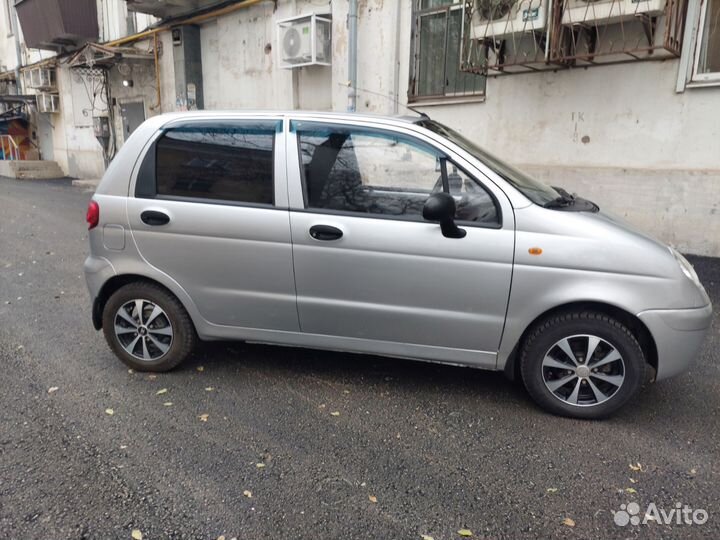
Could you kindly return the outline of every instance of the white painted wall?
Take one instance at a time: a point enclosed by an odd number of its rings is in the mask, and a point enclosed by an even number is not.
[[[128,11],[126,0],[97,0],[97,6],[99,30],[99,42],[103,42],[115,40],[125,36],[131,33],[132,27],[128,24],[131,19],[134,26],[134,32],[141,32],[159,20],[149,15]]]

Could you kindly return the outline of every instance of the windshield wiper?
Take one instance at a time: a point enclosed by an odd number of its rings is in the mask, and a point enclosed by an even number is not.
[[[565,207],[573,205],[576,201],[576,197],[560,187],[552,186],[554,190],[558,192],[560,196],[555,198],[548,202],[543,205],[544,208],[556,208]]]

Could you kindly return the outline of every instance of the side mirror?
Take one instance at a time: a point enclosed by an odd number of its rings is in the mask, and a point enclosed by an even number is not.
[[[440,192],[431,195],[426,201],[423,208],[423,218],[426,220],[439,222],[443,236],[450,238],[462,238],[466,236],[466,230],[458,228],[454,221],[456,210],[455,199],[449,193]]]

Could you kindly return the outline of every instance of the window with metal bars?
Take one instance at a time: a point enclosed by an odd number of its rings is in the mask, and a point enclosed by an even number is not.
[[[470,96],[481,96],[485,95],[486,76],[460,71],[460,62],[463,16],[463,2],[450,0],[416,0],[414,4],[412,38],[411,49],[412,53],[409,91],[408,96],[410,101],[456,98]]]

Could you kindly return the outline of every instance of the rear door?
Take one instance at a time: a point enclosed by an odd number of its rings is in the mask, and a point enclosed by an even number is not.
[[[471,173],[468,164],[417,135],[382,127],[357,126],[328,122],[293,121],[288,138],[290,211],[299,317],[303,332],[345,338],[346,348],[470,363],[494,367],[504,323],[510,286],[514,243],[514,220],[512,210],[502,192],[492,190]],[[439,225],[422,220],[422,206],[433,191],[449,191],[457,201],[457,223],[468,232],[464,238],[445,238],[441,233]]]
[[[299,330],[294,286],[286,185],[282,119],[252,119],[248,120],[192,121],[171,124],[153,143],[141,165],[135,187],[135,196],[128,199],[128,217],[138,249],[147,262],[171,277],[191,296],[202,316],[210,323],[235,327],[295,331]]]

